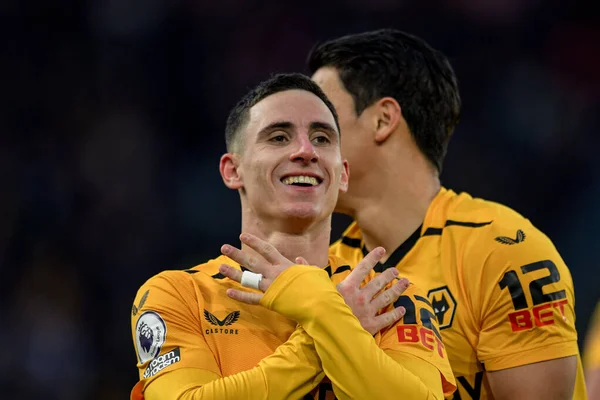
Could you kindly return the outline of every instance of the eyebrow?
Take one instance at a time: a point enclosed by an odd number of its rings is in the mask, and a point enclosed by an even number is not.
[[[286,121],[278,121],[270,124],[260,130],[258,134],[259,136],[263,136],[275,130],[282,129],[282,130],[295,128],[295,126],[292,122]],[[314,121],[309,124],[309,131],[320,130],[326,131],[332,134],[338,135],[337,130],[331,125],[329,123],[317,121]]]
[[[263,128],[259,131],[259,136],[262,136],[271,132],[275,130],[282,129],[289,129],[294,127],[294,124],[290,122],[286,121],[278,121],[270,124]]]
[[[311,131],[314,130],[322,130],[327,131],[332,134],[338,134],[337,130],[331,125],[328,123],[315,121],[310,123],[309,128]]]

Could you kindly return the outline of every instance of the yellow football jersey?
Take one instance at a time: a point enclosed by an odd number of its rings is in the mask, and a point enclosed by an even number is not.
[[[143,392],[155,379],[170,372],[187,368],[207,371],[215,376],[225,377],[254,368],[266,357],[271,355],[297,331],[297,324],[279,314],[264,307],[237,302],[225,295],[228,288],[242,288],[239,284],[220,274],[217,270],[221,264],[227,264],[240,269],[244,268],[227,257],[222,256],[186,271],[166,271],[151,278],[138,290],[132,310],[131,326],[140,380],[131,393],[131,399],[143,399]],[[411,285],[402,298],[410,312],[404,317],[413,319],[414,325],[402,331],[402,320],[387,331],[376,335],[375,340],[384,351],[407,354],[428,362],[436,368],[438,376],[432,379],[440,379],[445,394],[452,393],[456,389],[445,348],[441,342],[438,328],[431,307],[418,300],[425,295]],[[331,383],[327,380],[317,387],[318,379],[311,387],[310,376],[301,376],[296,370],[293,374],[286,372],[285,381],[289,386],[300,385],[307,388],[305,398],[332,398]],[[331,255],[326,272],[337,283],[350,272],[352,268],[340,264],[338,259]],[[340,365],[341,370],[350,366]]]
[[[137,356],[140,381],[133,390],[132,399],[139,398],[145,387],[158,377],[170,371],[182,368],[197,368],[210,371],[221,376],[226,376],[252,368],[263,358],[273,353],[276,348],[287,340],[295,329],[296,323],[262,307],[252,306],[229,299],[225,293],[228,288],[238,288],[239,286],[218,272],[220,264],[238,265],[226,257],[222,256],[186,271],[165,271],[151,278],[140,288],[134,301],[131,319],[132,334]]]
[[[427,293],[426,299],[433,307],[456,380],[458,389],[452,399],[493,399],[491,391],[484,372],[504,369],[567,356],[579,356],[575,323],[573,282],[569,270],[550,240],[526,219],[507,207],[442,188],[431,204],[421,228],[391,254],[388,260],[374,269],[378,272],[393,267]],[[367,252],[358,226],[354,221],[340,239],[331,246],[330,253],[353,265],[360,261]],[[586,399],[582,367],[579,359],[574,399]]]
[[[400,352],[410,354],[433,365],[439,370],[445,396],[451,395],[456,389],[456,382],[452,373],[447,352],[442,340],[438,324],[431,305],[420,288],[411,283],[395,304],[383,309],[381,313],[392,310],[396,306],[403,305],[407,311],[402,319],[392,326],[378,332],[374,337],[378,346],[387,352]],[[337,268],[330,258],[330,266],[325,268],[335,285],[343,281],[351,272],[357,263],[349,265],[344,264],[336,257]],[[311,392],[315,399],[324,400],[335,399],[331,383],[326,377],[316,391]],[[364,286],[379,274],[372,270],[361,285]],[[396,280],[386,286],[384,290],[392,286]]]
[[[585,340],[584,359],[585,370],[600,369],[600,302],[599,302],[591,320]]]

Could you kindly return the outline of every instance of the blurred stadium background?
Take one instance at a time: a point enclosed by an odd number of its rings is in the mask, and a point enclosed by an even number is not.
[[[137,378],[129,321],[133,296],[141,283],[163,269],[186,268],[218,254],[221,243],[236,243],[239,226],[238,196],[222,186],[217,161],[224,150],[223,129],[228,110],[246,90],[275,72],[305,71],[305,55],[316,41],[369,29],[395,27],[420,35],[449,56],[461,81],[464,116],[451,144],[442,179],[445,186],[504,203],[524,214],[551,237],[571,268],[576,290],[580,342],[593,307],[599,296],[598,227],[600,223],[600,165],[597,160],[600,143],[600,19],[591,2],[527,0],[449,1],[345,0],[291,2],[244,0],[71,0],[37,1],[3,0],[0,5],[1,56],[0,161],[1,185],[0,214],[0,399],[126,399]],[[340,234],[348,220],[336,217],[334,235]]]

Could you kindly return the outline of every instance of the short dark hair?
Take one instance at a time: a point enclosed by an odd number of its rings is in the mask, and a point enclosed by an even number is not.
[[[308,58],[308,67],[311,74],[322,67],[333,67],[338,71],[341,82],[354,99],[356,115],[360,115],[365,109],[383,97],[393,97],[400,104],[403,116],[420,150],[440,172],[447,149],[450,138],[460,118],[461,102],[457,79],[452,67],[444,54],[428,45],[424,40],[404,32],[392,29],[383,29],[345,36],[318,44],[310,51]]]
[[[304,90],[314,94],[323,101],[333,115],[338,132],[340,132],[338,117],[337,113],[333,105],[318,85],[307,76],[299,73],[287,73],[285,74],[276,74],[269,79],[262,82],[246,94],[242,98],[231,110],[227,119],[225,134],[226,143],[228,152],[236,151],[233,146],[237,139],[242,128],[247,124],[249,115],[249,110],[260,101],[271,95],[288,90]]]

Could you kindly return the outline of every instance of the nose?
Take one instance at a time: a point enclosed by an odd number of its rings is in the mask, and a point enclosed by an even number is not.
[[[315,147],[307,135],[298,135],[296,139],[297,143],[297,148],[290,156],[290,161],[302,162],[306,164],[312,163],[316,163],[319,159],[319,157]]]

